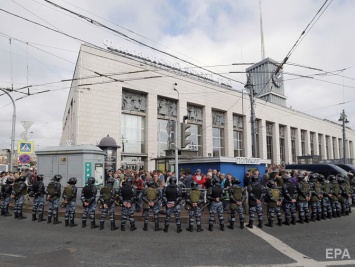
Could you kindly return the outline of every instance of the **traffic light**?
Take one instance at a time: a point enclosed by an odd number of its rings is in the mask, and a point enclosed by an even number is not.
[[[186,140],[191,134],[192,133],[187,130],[191,127],[191,124],[188,124],[184,122],[182,123],[181,124],[181,148],[185,148],[187,146],[191,143],[191,140]]]

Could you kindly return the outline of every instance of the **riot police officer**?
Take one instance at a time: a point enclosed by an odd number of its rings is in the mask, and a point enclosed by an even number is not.
[[[111,225],[111,231],[113,231],[119,229],[119,227],[116,227],[115,222],[114,213],[115,205],[115,201],[116,193],[117,195],[116,189],[113,188],[113,184],[115,183],[115,179],[111,177],[107,180],[105,188],[104,186],[102,189],[101,187],[99,200],[103,206],[102,211],[100,222],[100,230],[103,230],[104,228],[105,219],[108,212],[109,214]]]
[[[296,186],[296,187],[298,194],[297,202],[297,206],[299,210],[299,223],[303,224],[303,222],[309,223],[309,211],[308,202],[310,199],[310,187],[305,176],[301,174],[299,174],[297,178],[298,178],[298,182]]]
[[[1,191],[1,199],[3,199],[4,200],[1,207],[1,215],[4,216],[11,216],[11,214],[9,214],[8,207],[9,209],[9,204],[11,200],[12,186],[14,182],[12,178],[11,177],[7,177],[5,184],[5,185],[2,186]]]
[[[194,220],[196,217],[197,232],[200,232],[204,230],[201,227],[201,208],[203,207],[204,201],[204,197],[203,193],[199,190],[199,185],[197,181],[192,181],[191,184],[191,188],[186,193],[186,200],[185,209],[188,210],[189,218],[189,227],[185,230],[192,232],[193,232],[193,228]]]
[[[43,182],[44,176],[40,173],[37,177],[36,182],[32,185],[31,190],[29,194],[29,196],[34,197],[33,202],[32,217],[32,221],[36,221],[37,220],[36,216],[37,210],[38,208],[38,213],[39,217],[38,218],[38,222],[45,221],[46,221],[43,217],[44,206],[45,202],[45,187]]]
[[[352,199],[352,205],[350,206],[355,207],[355,177],[352,173],[352,177],[351,175],[349,179],[350,180]]]
[[[269,180],[266,184],[267,188],[265,189],[266,191],[265,198],[265,202],[267,202],[267,210],[268,222],[265,226],[273,227],[273,223],[275,215],[275,212],[278,220],[278,226],[282,226],[282,220],[281,207],[283,199],[283,198],[279,189],[276,185],[274,180]]]
[[[296,206],[297,192],[295,184],[291,181],[291,177],[288,175],[283,175],[282,178],[284,182],[282,186],[282,190],[283,200],[282,205],[285,215],[285,219],[284,224],[286,225],[290,225],[290,221],[294,226],[296,223]]]
[[[332,217],[332,211],[331,200],[332,196],[331,191],[331,185],[329,181],[329,177],[324,177],[320,176],[320,182],[322,186],[323,196],[322,200],[321,198],[322,208],[322,219],[326,219],[327,218],[331,219]]]
[[[93,177],[89,177],[87,181],[87,185],[82,189],[81,198],[83,205],[82,224],[82,228],[86,228],[87,217],[88,213],[89,213],[91,224],[91,229],[94,229],[99,227],[95,222],[95,213],[97,205],[96,201],[97,189],[95,185],[95,178]]]
[[[129,176],[126,180],[125,184],[119,189],[119,199],[122,206],[121,231],[125,231],[125,226],[127,219],[128,216],[129,218],[130,224],[131,226],[130,231],[132,231],[136,230],[134,215],[135,210],[136,194],[137,196],[136,190],[133,186],[133,179]]]
[[[344,215],[348,216],[349,214],[349,201],[348,203],[349,193],[348,188],[346,182],[346,178],[342,176],[338,176],[338,182],[340,186],[340,193],[338,199],[338,200],[341,205],[342,209],[342,213],[343,217]]]
[[[61,193],[61,185],[60,181],[62,178],[62,176],[58,174],[53,177],[53,181],[48,184],[46,193],[47,195],[47,199],[49,202],[49,207],[47,219],[47,223],[51,223],[52,216],[53,214],[54,219],[53,224],[58,224],[62,222],[58,220],[58,210]]]
[[[155,226],[155,231],[158,231],[162,230],[159,226],[159,221],[158,217],[159,209],[159,201],[161,197],[158,190],[155,186],[155,184],[153,180],[149,180],[147,181],[146,182],[147,188],[144,190],[142,199],[143,201],[144,224],[143,230],[148,232],[148,223],[150,211],[151,210],[153,211]]]
[[[229,188],[230,204],[230,213],[231,217],[229,227],[227,228],[234,229],[235,217],[235,213],[237,212],[239,216],[240,226],[241,229],[245,228],[244,227],[244,216],[243,203],[246,199],[246,189],[238,185],[242,182],[237,178],[232,178],[231,182],[232,184],[233,185]]]
[[[177,227],[177,233],[183,232],[182,231],[181,227],[180,214],[181,210],[180,203],[182,199],[182,195],[180,187],[177,186],[177,180],[174,176],[169,179],[169,184],[168,186],[164,188],[163,195],[163,205],[166,206],[166,215],[164,229],[163,229],[167,234],[168,230],[170,221],[171,212],[175,214],[176,223]]]
[[[212,187],[209,188],[207,194],[207,198],[211,203],[210,210],[209,227],[209,231],[213,231],[213,227],[215,214],[217,211],[220,225],[220,230],[223,231],[225,230],[223,214],[223,203],[222,201],[224,197],[224,192],[219,182],[219,180],[214,178],[212,181]]]
[[[318,174],[314,173],[310,175],[310,187],[311,197],[310,201],[312,210],[311,217],[311,221],[315,222],[316,218],[319,222],[321,218],[322,209],[321,208],[321,200],[323,196],[321,185],[318,180]]]
[[[261,228],[263,227],[263,215],[262,204],[262,200],[264,197],[265,193],[262,184],[261,186],[258,180],[258,176],[254,175],[251,178],[251,183],[247,188],[249,199],[248,198],[249,206],[249,224],[246,226],[249,228],[253,228],[254,216],[255,218],[255,213],[257,213],[259,222],[258,227]]]
[[[70,223],[70,227],[74,227],[78,225],[74,223],[75,213],[76,203],[77,191],[77,187],[75,186],[77,182],[77,180],[75,177],[71,177],[68,181],[68,185],[64,188],[62,198],[63,196],[64,202],[65,207],[66,205],[65,218],[65,227],[69,226],[69,221]]]
[[[334,175],[330,175],[329,177],[329,181],[331,184],[331,191],[332,199],[331,197],[332,213],[332,217],[336,218],[341,216],[341,207],[338,200],[338,196],[340,195],[340,187],[338,182],[335,176]]]
[[[23,219],[27,218],[23,216],[22,211],[23,203],[24,205],[25,196],[27,193],[27,186],[25,182],[26,181],[26,177],[24,176],[20,176],[15,183],[13,187],[12,195],[15,200],[14,213],[14,218],[17,219]]]

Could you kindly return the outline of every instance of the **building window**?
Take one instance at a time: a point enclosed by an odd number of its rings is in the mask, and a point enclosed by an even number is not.
[[[280,159],[281,163],[285,163],[285,141],[286,127],[280,125],[279,128],[279,137],[280,141],[279,139],[280,145]]]
[[[291,128],[291,152],[292,162],[295,163],[296,163],[296,135],[297,129],[293,128]]]
[[[322,135],[320,134],[318,134],[318,152],[320,153],[318,153],[321,158],[322,156]]]
[[[306,153],[306,147],[305,143],[306,137],[306,132],[305,130],[301,130],[301,153],[303,157]]]
[[[266,123],[266,137],[267,155],[267,159],[273,159],[273,141],[272,137],[273,129],[273,124],[270,123]]]
[[[224,117],[225,113],[220,111],[212,111],[212,135],[213,141],[212,139],[213,145],[213,156],[215,157],[219,156],[223,156],[225,155],[224,148]]]
[[[192,134],[186,139],[191,141],[191,142],[186,148],[186,149],[196,151],[198,152],[198,156],[202,156],[203,155],[202,138],[202,126],[200,125],[191,124],[191,127],[187,130]]]
[[[335,157],[336,153],[336,138],[333,137],[332,140],[332,145],[333,159],[335,159],[336,155]]]
[[[121,131],[122,137],[121,135],[122,149],[121,147],[123,153],[144,153],[145,151],[144,141],[145,137],[145,117],[133,115],[126,114],[122,114],[121,119]]]
[[[233,131],[234,151],[234,156],[236,157],[240,157],[244,156],[243,153],[243,126],[244,128],[243,118],[242,116],[234,115],[233,116],[233,127],[234,131]]]
[[[331,156],[329,147],[330,137],[328,136],[326,136],[326,151],[327,159],[331,159]]]

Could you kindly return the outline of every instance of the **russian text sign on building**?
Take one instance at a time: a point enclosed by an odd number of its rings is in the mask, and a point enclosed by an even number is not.
[[[255,158],[239,157],[234,158],[236,159],[236,164],[260,164],[260,158]]]
[[[92,163],[90,162],[86,162],[85,165],[85,183],[87,182],[88,178],[90,178],[92,175]]]
[[[18,146],[17,153],[20,154],[30,154],[34,152],[34,142],[32,141],[18,141]]]

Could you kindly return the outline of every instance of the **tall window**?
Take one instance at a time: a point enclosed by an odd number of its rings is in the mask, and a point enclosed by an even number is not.
[[[301,148],[302,156],[305,155],[306,151],[306,147],[305,143],[306,137],[306,132],[305,130],[301,130]]]
[[[295,163],[296,163],[296,130],[295,128],[291,128],[291,152],[292,162]]]
[[[320,134],[318,134],[318,149],[319,153],[318,153],[321,158],[322,156],[322,139],[324,137]]]
[[[237,157],[242,157],[243,155],[243,125],[244,127],[243,120],[243,116],[233,115],[233,131],[234,151],[234,156]]]
[[[213,128],[212,128],[213,156],[215,157],[219,156],[223,156],[225,155],[224,142],[224,112],[216,111],[212,111],[212,124]]]
[[[332,158],[331,155],[329,147],[330,139],[330,137],[328,136],[326,136],[326,151],[327,159],[331,159]]]
[[[280,147],[279,147],[280,149],[280,160],[283,164],[285,161],[285,137],[286,127],[281,125],[279,127],[279,139],[280,145],[279,143]]]
[[[314,155],[314,141],[315,133],[311,132],[310,135],[310,149],[311,151],[310,150],[311,153],[309,154]]]
[[[332,146],[333,156],[334,160],[336,158],[335,154],[336,156],[336,139],[334,136],[332,139]]]
[[[192,143],[185,148],[191,150],[198,152],[198,156],[203,156],[203,150],[202,131],[203,113],[203,109],[202,107],[188,104],[187,106],[188,116],[188,123],[192,126],[188,129],[191,133],[189,139]]]
[[[144,153],[145,151],[144,141],[145,135],[145,117],[126,114],[122,114],[121,119],[121,131],[122,137],[121,135],[122,149],[121,147],[123,153]]]
[[[272,159],[273,157],[273,138],[272,140],[273,124],[271,123],[266,123],[266,137],[267,155],[267,159]]]

